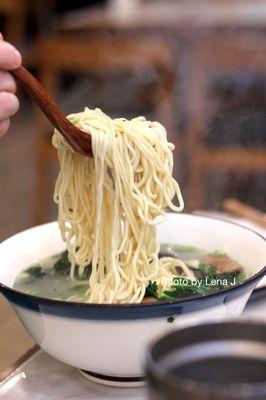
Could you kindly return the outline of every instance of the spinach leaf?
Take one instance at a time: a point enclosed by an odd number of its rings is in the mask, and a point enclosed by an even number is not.
[[[42,267],[40,266],[32,266],[27,269],[26,269],[25,273],[26,271],[30,277],[35,278],[39,278],[44,276],[45,274],[46,273],[42,271]]]
[[[60,257],[55,263],[53,267],[54,273],[56,275],[64,276],[70,274],[70,270],[71,264],[68,258],[68,253],[69,252],[65,251],[61,253]]]
[[[68,258],[68,252],[67,250],[63,252],[62,252],[59,259],[56,261],[53,267],[54,273],[54,275],[61,276],[66,276],[70,274],[71,264]],[[77,272],[76,268],[75,277],[76,279],[81,281],[89,279],[91,274],[91,264],[90,264],[85,267],[83,274],[79,275]]]
[[[217,291],[217,290],[232,286],[240,282],[245,278],[245,274],[238,270],[227,273],[221,274],[217,274],[215,271],[215,267],[209,264],[200,264],[199,268],[202,273],[202,277],[192,282],[189,278],[177,277],[173,279],[173,283],[171,289],[160,292],[158,292],[158,286],[156,282],[149,282],[149,285],[147,286],[145,296],[152,296],[158,299],[163,300],[172,300],[176,298],[180,298],[197,295],[205,295],[213,291]]]
[[[228,286],[234,283],[238,283],[245,279],[245,274],[240,270],[235,270],[228,272],[227,272],[220,274],[216,272],[216,268],[213,266],[214,265],[201,263],[199,266],[199,269],[202,273],[203,277],[216,280],[221,283],[220,281],[224,280],[228,282]]]
[[[78,119],[73,116],[69,116],[67,117],[68,119],[73,125],[77,125],[79,121],[78,120]]]
[[[90,277],[92,269],[91,268],[91,264],[90,264],[86,266],[85,267],[83,273],[84,274],[78,275],[76,272],[75,277],[75,278],[80,281],[88,280]]]
[[[214,266],[210,264],[200,263],[199,265],[199,269],[202,273],[203,276],[212,276],[216,275],[216,270]]]
[[[146,289],[145,296],[146,297],[151,296],[157,298],[158,298],[158,286],[156,282],[152,282],[150,281]]]

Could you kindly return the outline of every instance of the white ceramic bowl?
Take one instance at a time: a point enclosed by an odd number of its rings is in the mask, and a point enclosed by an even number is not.
[[[64,362],[78,368],[89,371],[96,377],[106,377],[106,379],[123,379],[127,382],[138,380],[143,375],[142,360],[144,349],[150,339],[163,334],[170,329],[203,322],[239,316],[243,309],[252,291],[265,273],[266,249],[266,242],[259,234],[236,224],[213,218],[184,214],[169,214],[166,222],[158,227],[159,237],[162,242],[173,242],[205,248],[211,251],[225,246],[233,258],[241,261],[245,267],[249,278],[239,285],[204,296],[166,302],[126,305],[102,305],[77,303],[51,300],[25,294],[12,289],[16,275],[26,267],[40,259],[62,251],[65,247],[61,239],[57,223],[55,222],[36,227],[18,234],[0,244],[0,290],[10,302],[25,328],[32,337],[47,353]]]

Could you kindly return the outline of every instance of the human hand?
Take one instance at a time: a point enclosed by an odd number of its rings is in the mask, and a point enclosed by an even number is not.
[[[10,44],[4,41],[2,36],[0,32],[0,138],[8,130],[10,123],[10,117],[15,114],[18,110],[19,106],[19,102],[15,94],[16,92],[16,83],[12,75],[7,71],[17,68],[21,65],[21,56],[19,52]]]

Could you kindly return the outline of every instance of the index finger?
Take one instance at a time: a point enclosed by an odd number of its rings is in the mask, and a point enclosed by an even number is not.
[[[21,56],[19,52],[10,44],[2,40],[0,40],[0,69],[9,70],[11,70],[17,68],[21,65]]]

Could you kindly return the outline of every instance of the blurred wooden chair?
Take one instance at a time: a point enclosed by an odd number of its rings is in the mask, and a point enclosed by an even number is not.
[[[27,0],[0,0],[0,15],[4,17],[4,27],[3,27],[5,34],[5,39],[15,44],[19,44],[23,36],[25,28],[25,19],[26,13],[25,13],[27,6]]]
[[[188,198],[187,203],[190,210],[204,208],[204,202],[208,194],[205,185],[207,173],[211,171],[238,171],[252,173],[266,171],[266,148],[260,147],[251,147],[245,148],[238,146],[211,147],[206,144],[205,139],[214,99],[208,94],[208,83],[213,72],[219,72],[231,74],[241,72],[251,72],[259,74],[265,74],[266,68],[266,47],[265,38],[256,34],[249,34],[240,35],[235,33],[220,35],[208,35],[208,38],[198,41],[192,50],[192,64],[190,84],[188,88],[189,106],[190,112],[189,125],[186,137],[185,150],[188,161]]]
[[[58,79],[63,72],[69,71],[77,73],[108,73],[114,71],[137,71],[146,70],[151,67],[156,69],[160,78],[159,82],[153,96],[156,118],[164,124],[171,131],[172,115],[171,93],[173,85],[173,69],[171,52],[163,41],[156,40],[156,43],[136,38],[128,39],[119,37],[119,39],[106,36],[98,38],[73,38],[65,36],[55,35],[50,38],[40,40],[37,47],[37,56],[39,64],[40,79],[51,95],[56,99]],[[47,207],[47,193],[51,183],[49,171],[55,160],[55,152],[52,148],[47,132],[47,123],[41,115],[38,116],[37,126],[39,136],[37,152],[38,160],[38,166],[37,171],[38,175],[37,184],[35,222],[40,224],[45,218],[45,211]]]

